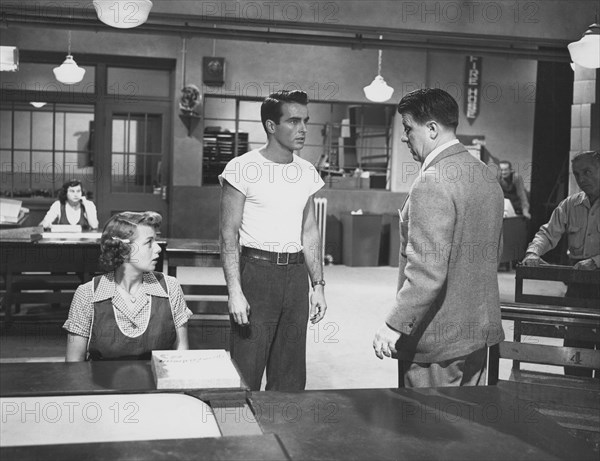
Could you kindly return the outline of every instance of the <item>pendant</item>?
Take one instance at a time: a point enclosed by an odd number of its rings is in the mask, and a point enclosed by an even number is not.
[[[132,296],[130,298],[131,303],[134,303],[135,305],[137,298],[133,296]]]

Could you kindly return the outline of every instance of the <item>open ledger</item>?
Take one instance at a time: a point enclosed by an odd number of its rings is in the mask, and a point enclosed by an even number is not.
[[[152,352],[151,366],[157,389],[189,389],[238,388],[242,386],[241,378],[228,353],[224,350],[158,350]]]

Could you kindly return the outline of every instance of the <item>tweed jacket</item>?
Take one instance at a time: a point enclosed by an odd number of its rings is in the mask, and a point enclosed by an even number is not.
[[[503,217],[503,193],[494,173],[486,165],[469,154],[462,144],[456,144],[444,150],[426,169],[421,171],[411,187],[410,194],[401,211],[400,224],[401,243],[398,286],[395,305],[386,319],[388,326],[402,333],[397,346],[399,360],[430,363],[458,358],[483,347],[499,343],[504,337],[501,321],[497,268]]]

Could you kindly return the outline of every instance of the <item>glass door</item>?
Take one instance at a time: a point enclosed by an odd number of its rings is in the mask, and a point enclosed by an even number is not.
[[[131,102],[108,105],[106,111],[107,126],[104,150],[109,154],[103,156],[102,171],[108,173],[100,175],[98,191],[102,205],[100,213],[104,223],[114,213],[124,211],[154,211],[162,214],[163,222],[161,227],[162,235],[166,236],[168,228],[168,175],[170,127],[169,122],[169,103],[153,102]]]

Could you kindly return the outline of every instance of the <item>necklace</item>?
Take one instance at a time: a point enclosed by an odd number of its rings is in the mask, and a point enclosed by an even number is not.
[[[141,284],[139,284],[136,289],[135,292],[132,293],[128,291],[120,285],[117,285],[118,287],[124,295],[127,295],[125,297],[129,298],[129,301],[133,304],[135,304],[138,298],[136,296],[139,291],[141,287]]]

